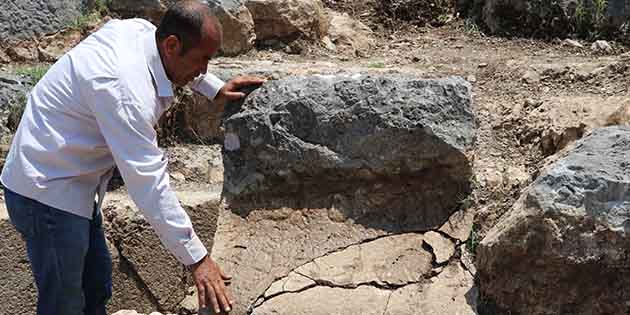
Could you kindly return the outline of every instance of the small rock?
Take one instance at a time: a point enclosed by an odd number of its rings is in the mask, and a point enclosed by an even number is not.
[[[480,68],[484,68],[488,66],[488,64],[486,63],[482,63],[478,64],[479,69]]]
[[[578,48],[584,48],[584,46],[582,44],[575,40],[569,39],[567,39],[563,42],[566,44],[573,47]]]
[[[188,295],[180,302],[179,306],[180,310],[179,311],[180,313],[189,314],[194,314],[198,313],[199,309],[198,300],[198,296],[194,287],[189,289],[189,295]]]
[[[472,82],[470,83],[475,83],[476,81],[476,77],[474,75],[470,75],[466,77],[467,81]]]
[[[419,57],[415,56],[413,56],[412,59],[413,62],[420,62],[421,60]]]
[[[521,80],[525,82],[526,83],[531,84],[540,82],[541,78],[540,74],[537,72],[533,70],[529,70],[525,72],[521,78]]]
[[[532,98],[527,98],[524,103],[524,107],[527,109],[530,109],[537,108],[543,104],[543,101],[531,99]]]
[[[424,242],[431,247],[436,258],[436,264],[442,264],[446,262],[451,258],[455,251],[455,247],[453,243],[448,239],[439,233],[432,231],[430,231],[424,234]]]
[[[325,48],[333,52],[336,52],[337,49],[336,46],[328,36],[324,36],[321,41]]]
[[[12,46],[8,49],[7,53],[13,60],[14,61],[22,62],[31,61],[37,61],[38,59],[38,54],[37,50],[29,47]]]
[[[6,54],[4,50],[0,49],[0,64],[7,64],[11,62],[11,58]]]
[[[596,40],[591,46],[591,50],[598,52],[609,53],[613,52],[612,51],[612,48],[610,44],[607,41],[603,40]]]

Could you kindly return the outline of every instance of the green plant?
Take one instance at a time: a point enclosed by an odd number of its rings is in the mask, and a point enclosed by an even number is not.
[[[102,19],[101,13],[95,11],[90,13],[79,16],[70,26],[73,29],[79,30],[83,30],[96,23]]]
[[[606,25],[606,11],[608,7],[608,0],[578,0],[572,17],[573,27],[580,36],[592,39],[600,37],[604,34]]]
[[[73,29],[80,30],[84,30],[91,25],[95,24],[101,20],[105,16],[109,14],[109,4],[110,0],[88,0],[87,11],[76,19],[70,26]]]
[[[464,32],[473,35],[480,35],[482,34],[480,30],[479,25],[475,22],[473,18],[465,18],[463,22],[463,28]]]
[[[471,232],[466,242],[466,248],[470,254],[471,253],[474,257],[476,254],[477,248],[480,242],[480,236],[479,238],[477,227],[473,224],[471,231]]]
[[[34,84],[36,83],[43,77],[50,67],[49,65],[36,65],[34,66],[30,66],[20,67],[15,70],[15,74],[22,76],[28,77],[32,79]]]
[[[101,14],[101,15],[105,15],[109,13],[109,0],[93,0],[93,2],[91,8],[94,12],[97,12]]]
[[[384,63],[380,61],[375,61],[377,62],[372,62],[368,64],[368,67],[371,68],[385,68],[385,64]]]

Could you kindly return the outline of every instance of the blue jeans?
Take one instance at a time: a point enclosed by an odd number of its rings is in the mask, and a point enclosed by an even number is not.
[[[26,242],[27,253],[38,290],[37,315],[105,315],[107,302],[112,295],[112,266],[111,257],[106,244],[100,211],[96,211],[92,220],[59,210],[13,192],[5,188],[5,199],[10,220]]]

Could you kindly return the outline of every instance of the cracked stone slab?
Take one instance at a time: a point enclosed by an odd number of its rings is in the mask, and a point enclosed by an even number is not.
[[[348,221],[340,221],[326,209],[298,209],[283,208],[252,211],[245,217],[226,209],[221,209],[212,255],[227,274],[234,276],[229,289],[237,302],[230,315],[245,315],[255,302],[262,297],[275,281],[288,275],[297,268],[325,255],[364,241],[387,235],[385,231],[373,229]],[[289,282],[289,286],[296,284],[295,288],[299,287],[298,282]],[[272,295],[276,292],[270,291],[266,295]]]
[[[445,268],[440,274],[430,279],[429,283],[417,283],[406,286],[395,291],[390,298],[386,311],[381,314],[388,315],[412,315],[455,314],[460,315],[477,314],[476,305],[478,290],[474,285],[473,278],[468,272],[463,269],[459,263],[452,263]]]
[[[402,285],[412,282],[416,282],[431,270],[432,264],[432,255],[422,248],[423,235],[411,234],[406,234],[383,237],[376,240],[351,246],[343,250],[316,259],[312,262],[298,268],[296,272],[314,280],[318,283],[325,283],[332,286],[353,287],[368,283],[375,283],[381,285]]]
[[[372,286],[363,286],[353,289],[335,288],[318,286],[298,293],[289,293],[278,296],[253,309],[252,315],[291,314],[308,314],[312,315],[345,314],[382,315],[387,304],[391,291],[377,288]]]
[[[288,276],[280,280],[273,283],[270,287],[265,293],[264,297],[267,298],[283,293],[290,292],[296,292],[315,285],[317,283],[310,278],[309,278],[296,272],[291,272]]]
[[[442,264],[448,261],[452,257],[455,252],[455,244],[451,241],[445,237],[438,233],[433,231],[430,231],[424,234],[424,240],[432,249],[436,257],[436,264]]]
[[[174,310],[185,296],[190,283],[189,272],[162,245],[157,235],[129,197],[125,194],[116,193],[108,195],[104,212],[107,222],[107,228],[110,238],[122,257],[132,266],[140,280],[151,294],[156,302],[159,309]],[[215,192],[199,192],[183,191],[176,193],[184,209],[189,215],[198,236],[210,251],[212,246],[220,204],[219,195]]]

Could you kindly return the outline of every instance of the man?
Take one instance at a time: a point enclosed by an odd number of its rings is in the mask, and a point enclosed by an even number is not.
[[[38,289],[37,314],[45,315],[105,314],[105,306],[111,295],[111,260],[105,241],[100,210],[104,193],[114,165],[118,166],[132,198],[159,236],[163,244],[182,263],[191,267],[201,307],[212,306],[216,313],[230,311],[232,303],[224,284],[227,278],[207,254],[207,250],[196,235],[190,220],[170,187],[166,159],[157,144],[154,126],[173,99],[173,86],[189,85],[218,104],[244,97],[237,89],[247,85],[263,83],[261,79],[242,77],[224,83],[212,75],[206,74],[208,61],[219,49],[222,39],[220,26],[205,5],[195,1],[185,0],[177,3],[168,10],[158,28],[141,19],[111,21],[63,56],[47,73],[31,92],[0,179],[5,187],[5,197],[10,219],[25,241],[29,259]]]

